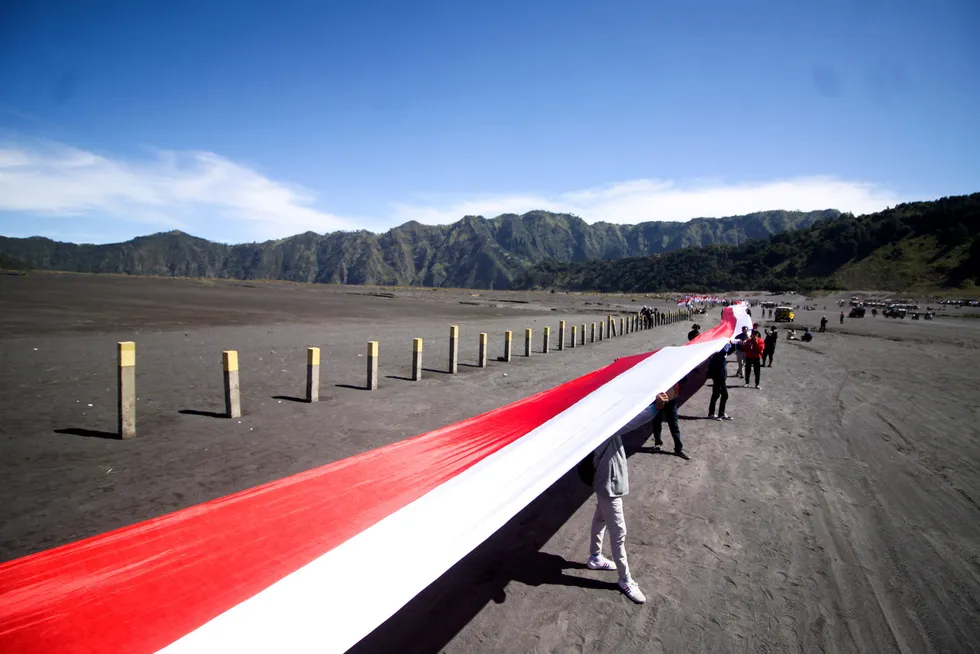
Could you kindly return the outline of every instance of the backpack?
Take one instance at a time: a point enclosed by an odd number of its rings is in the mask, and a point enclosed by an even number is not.
[[[579,477],[587,486],[592,487],[594,484],[596,468],[593,462],[594,451],[592,451],[576,465],[576,470]],[[603,456],[611,441],[610,439],[599,458]]]
[[[594,482],[596,468],[593,466],[592,459],[595,452],[591,452],[576,465],[576,470],[581,481],[588,486],[593,486]]]

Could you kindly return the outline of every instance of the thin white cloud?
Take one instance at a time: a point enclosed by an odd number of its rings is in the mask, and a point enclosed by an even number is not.
[[[522,213],[537,209],[576,214],[591,223],[601,221],[625,224],[633,224],[646,221],[682,221],[698,217],[722,217],[776,209],[807,211],[832,208],[859,214],[877,211],[907,200],[894,192],[866,182],[847,181],[831,177],[807,177],[776,181],[738,184],[710,181],[682,184],[665,180],[631,180],[600,187],[555,194],[524,194],[485,196],[471,199],[420,204],[393,204],[394,223],[414,220],[428,224],[448,224],[465,215],[481,215],[491,217],[504,213]]]
[[[629,224],[653,220],[679,221],[697,217],[720,217],[773,209],[810,210],[832,208],[859,214],[876,211],[909,199],[870,183],[826,177],[814,177],[736,184],[715,180],[680,183],[667,180],[640,179],[554,194],[522,193],[430,198],[424,202],[392,204],[388,215],[367,221],[341,217],[317,208],[314,193],[269,178],[250,167],[209,152],[158,151],[152,158],[135,162],[116,159],[59,144],[34,142],[0,146],[0,214],[48,217],[46,230],[69,234],[89,231],[91,224],[143,223],[149,231],[174,228],[228,242],[281,238],[310,230],[320,233],[371,226],[381,230],[413,220],[426,224],[450,224],[465,215],[494,216],[540,209],[577,214],[590,223],[600,221]],[[54,219],[73,220],[62,230],[51,225]],[[99,241],[111,240],[119,234],[108,233]]]
[[[110,159],[90,152],[56,144],[0,147],[0,211],[49,216],[105,218],[151,224],[159,228],[180,228],[192,232],[216,218],[234,222],[237,230],[227,240],[236,241],[282,237],[309,230],[321,232],[356,228],[351,221],[314,208],[315,197],[311,193],[268,178],[248,167],[212,153],[161,151],[152,160],[135,162]]]

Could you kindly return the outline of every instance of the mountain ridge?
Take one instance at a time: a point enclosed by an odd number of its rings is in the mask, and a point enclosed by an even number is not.
[[[809,212],[775,210],[720,218],[697,218],[684,222],[648,222],[625,226],[601,221],[591,224],[576,215],[537,210],[521,214],[505,213],[490,219],[470,214],[449,225],[425,225],[413,220],[382,233],[359,230],[319,234],[310,231],[285,238],[259,242],[235,244],[217,243],[176,230],[136,237],[128,241],[101,245],[64,243],[41,237],[16,238],[0,237],[0,253],[38,270],[248,279],[276,279],[302,282],[436,286],[503,289],[541,261],[575,262],[616,259],[660,253],[683,248],[742,242],[809,226],[841,215],[838,211],[829,209]]]
[[[773,290],[860,289],[897,291],[936,288],[972,289],[980,283],[980,193],[922,202],[903,203],[880,212],[856,216],[848,214],[739,245],[717,244],[639,257],[628,257],[615,261],[560,262],[553,260],[539,262],[514,281],[513,288],[590,291],[651,292],[663,291],[720,292],[747,289]]]

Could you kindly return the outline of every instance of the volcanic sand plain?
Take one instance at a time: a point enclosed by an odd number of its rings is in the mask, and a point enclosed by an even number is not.
[[[707,420],[708,386],[681,408],[681,433],[691,460],[653,452],[644,415],[622,430],[630,456],[630,493],[625,500],[630,566],[649,601],[635,606],[615,588],[615,574],[584,568],[594,498],[572,471],[353,649],[382,652],[976,651],[980,642],[980,378],[980,322],[950,311],[934,320],[838,319],[835,298],[819,298],[828,311],[800,311],[796,325],[814,327],[825,313],[831,325],[811,343],[788,342],[782,329],[773,367],[763,369],[760,391],[729,379],[731,423]],[[689,321],[556,352],[558,320],[587,325],[643,305],[670,307],[650,297],[327,286],[284,283],[47,274],[0,278],[0,562],[143,520],[388,444],[504,405],[604,366],[618,357],[685,342]],[[137,341],[137,438],[115,440],[116,341]],[[226,348],[240,351],[243,416],[239,421],[216,417],[223,409],[220,356]],[[306,346],[322,347],[320,403],[303,403]],[[366,341],[380,341],[380,388],[364,391]],[[460,327],[460,374],[446,374],[449,324]],[[423,381],[408,382],[413,337],[425,338]],[[476,368],[478,333],[490,334],[489,366]],[[514,332],[514,360],[499,362],[505,329]],[[523,357],[524,327],[534,329],[533,356]],[[551,354],[540,354],[543,326],[552,326]],[[721,317],[718,309],[694,320],[709,328]]]

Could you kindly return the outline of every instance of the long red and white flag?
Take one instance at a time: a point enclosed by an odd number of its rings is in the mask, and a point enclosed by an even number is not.
[[[341,652],[350,648],[496,531],[593,450],[649,406],[658,394],[674,385],[751,322],[741,306],[724,309],[721,323],[685,345],[622,358],[606,367],[510,405],[410,439],[160,517],[0,565],[0,652],[251,652],[292,651]]]

